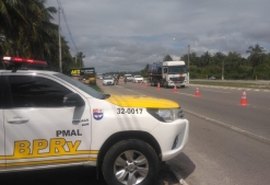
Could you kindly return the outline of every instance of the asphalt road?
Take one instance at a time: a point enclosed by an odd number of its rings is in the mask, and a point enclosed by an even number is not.
[[[177,89],[177,90],[152,87],[131,83],[116,86],[108,87],[103,87],[105,92],[116,94],[126,94],[147,95],[171,99],[180,103],[184,111],[186,116],[190,121],[190,136],[188,144],[181,155],[168,162],[169,166],[181,181],[183,184],[196,185],[265,185],[270,183],[270,123],[269,119],[270,111],[270,92],[250,90],[240,89],[199,87],[200,97],[194,96],[197,86],[191,86],[188,88]],[[240,101],[243,90],[246,91],[248,106],[241,106]]]
[[[96,168],[90,167],[70,167],[66,168],[47,170],[31,171],[6,173],[0,174],[0,185],[19,185],[23,184],[32,185],[107,185],[101,176],[98,180],[97,177]],[[161,170],[158,180],[157,185],[179,185],[178,180],[172,172],[167,164],[163,164]]]

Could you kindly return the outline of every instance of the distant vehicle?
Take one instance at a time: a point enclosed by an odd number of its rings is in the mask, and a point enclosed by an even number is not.
[[[92,85],[96,85],[96,74],[95,69],[94,67],[90,67],[88,68],[81,68],[81,75],[83,79],[83,82],[86,84]]]
[[[133,80],[133,82],[138,83],[142,83],[144,79],[141,75],[134,75]]]
[[[111,76],[106,76],[104,77],[103,78],[103,85],[114,85],[115,82],[113,77]]]
[[[147,69],[149,81],[152,86],[156,86],[159,84],[160,86],[167,87],[185,87],[189,82],[189,75],[187,67],[184,61],[163,61],[165,62],[155,63],[148,65],[148,71]]]
[[[215,76],[211,76],[210,78],[209,76],[209,80],[216,80],[216,77]]]
[[[133,81],[133,77],[132,74],[124,74],[124,78],[125,78],[127,82],[132,82]]]
[[[95,85],[96,83],[96,74],[95,69],[94,67],[91,67],[87,68],[74,68],[70,70],[70,76],[71,76],[76,79],[80,80],[84,83],[90,85]]]

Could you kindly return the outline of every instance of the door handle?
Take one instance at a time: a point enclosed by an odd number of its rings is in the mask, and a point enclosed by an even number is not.
[[[9,119],[7,122],[11,124],[23,124],[28,122],[30,120],[26,118],[16,117],[15,118]]]

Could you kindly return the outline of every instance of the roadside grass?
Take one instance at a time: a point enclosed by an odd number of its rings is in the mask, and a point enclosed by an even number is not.
[[[260,82],[254,81],[255,82],[247,81],[248,82],[240,81],[223,81],[219,80],[215,81],[203,80],[191,80],[190,83],[193,84],[207,85],[218,86],[234,87],[241,88],[245,88],[262,89],[266,89],[270,90],[270,83],[269,81],[264,82]]]

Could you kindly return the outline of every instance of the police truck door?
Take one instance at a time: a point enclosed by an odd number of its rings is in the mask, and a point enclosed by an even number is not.
[[[5,166],[5,161],[4,154],[5,156],[4,143],[4,123],[3,118],[4,120],[3,111],[4,103],[3,98],[4,94],[3,79],[0,75],[0,85],[1,83],[0,92],[0,170],[4,168]]]
[[[5,117],[6,149],[7,167],[25,167],[29,168],[37,166],[44,166],[64,164],[73,164],[83,162],[89,162],[90,158],[90,143],[91,143],[89,106],[86,103],[82,106],[77,107],[73,106],[68,106],[63,103],[63,99],[72,93],[72,88],[63,85],[57,81],[44,76],[30,75],[20,75],[14,72],[14,75],[8,75],[8,81],[11,98],[10,107],[4,111]]]

